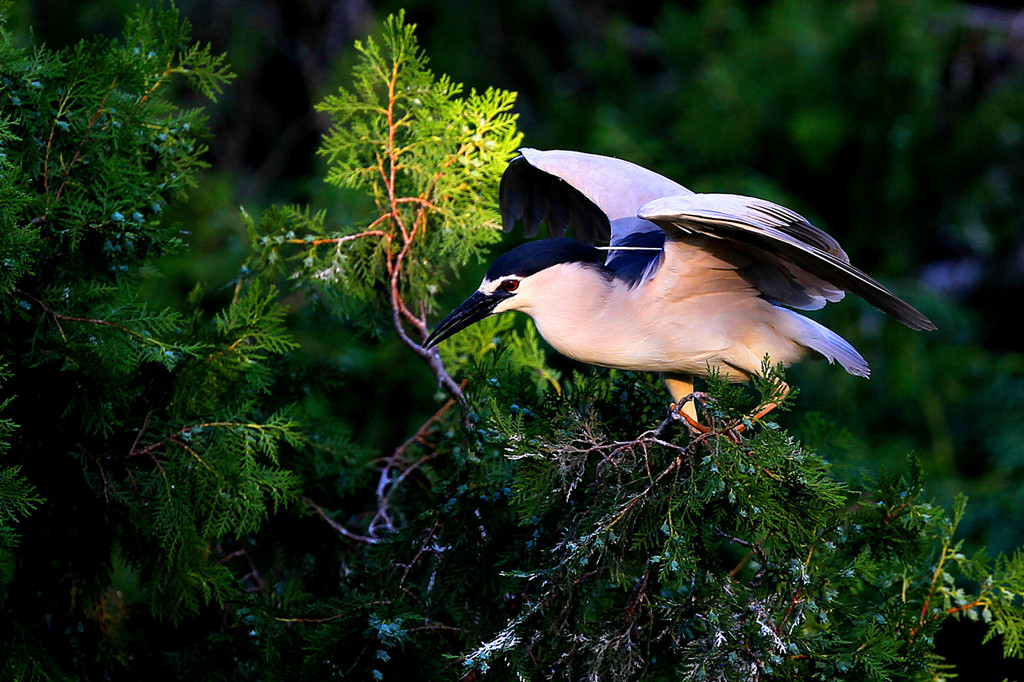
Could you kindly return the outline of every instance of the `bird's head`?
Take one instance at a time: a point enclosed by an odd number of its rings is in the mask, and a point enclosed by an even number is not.
[[[530,311],[531,305],[551,295],[551,268],[558,265],[577,264],[581,267],[602,267],[605,253],[594,247],[585,245],[570,239],[555,238],[532,241],[515,248],[498,258],[488,270],[479,288],[436,327],[424,344],[424,348],[430,348],[461,330],[491,315],[512,310]]]

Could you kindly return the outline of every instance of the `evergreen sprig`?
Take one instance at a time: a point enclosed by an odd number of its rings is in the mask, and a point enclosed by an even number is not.
[[[933,637],[945,618],[963,616],[991,623],[989,638],[1001,635],[1006,656],[1019,656],[1022,611],[1021,556],[965,558],[954,535],[966,501],[959,500],[951,517],[924,499],[921,471],[913,459],[908,477],[884,474],[858,491],[834,479],[827,463],[769,422],[751,424],[741,441],[731,432],[739,420],[719,421],[716,409],[707,409],[713,436],[671,436],[665,425],[629,438],[602,414],[613,387],[590,376],[570,383],[571,399],[518,407],[512,416],[498,397],[486,436],[516,462],[513,499],[524,525],[548,529],[546,547],[531,569],[510,571],[527,597],[523,609],[464,658],[467,668],[481,673],[498,669],[525,675],[550,665],[564,678],[788,679],[857,680],[945,679],[952,671],[933,651]],[[770,373],[759,403],[772,402],[779,375]],[[723,386],[712,384],[712,406]],[[583,406],[580,398],[598,396]]]
[[[36,492],[34,486],[21,475],[20,466],[16,465],[8,466],[2,464],[4,456],[11,446],[7,439],[13,433],[17,426],[12,420],[0,417],[0,557],[17,546],[18,537],[15,527],[17,522],[31,514],[34,509],[44,501]],[[10,373],[6,365],[0,365],[0,388],[10,377]],[[13,398],[6,398],[0,402],[0,415],[7,407]]]
[[[292,276],[311,286],[336,312],[378,332],[389,327],[408,347],[425,359],[450,393],[460,394],[436,356],[420,346],[428,333],[426,314],[433,309],[437,292],[454,268],[482,255],[484,247],[499,239],[496,198],[491,190],[521,140],[512,111],[515,94],[495,89],[465,94],[461,85],[429,71],[426,56],[416,41],[414,30],[401,13],[385,20],[379,39],[370,38],[355,45],[359,58],[353,70],[353,86],[328,97],[316,108],[328,114],[333,122],[319,152],[328,160],[327,182],[366,193],[376,207],[364,224],[329,230],[324,215],[293,207],[273,210],[256,222],[247,220],[254,251],[243,275],[286,263],[300,268]]]

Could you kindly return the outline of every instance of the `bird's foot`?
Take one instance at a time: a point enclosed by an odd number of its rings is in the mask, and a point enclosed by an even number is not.
[[[791,388],[786,382],[778,381],[768,403],[759,406],[756,411],[744,417],[742,421],[733,428],[739,433],[745,431],[748,426],[757,421],[763,418],[778,407],[791,392]]]
[[[783,383],[780,394],[773,400],[760,406],[737,422],[716,432],[713,428],[700,423],[697,419],[695,406],[698,402],[703,405],[707,402],[708,396],[701,392],[693,392],[685,396],[677,403],[670,403],[670,410],[669,415],[659,430],[663,430],[668,424],[674,421],[681,421],[685,423],[691,435],[696,436],[717,433],[724,435],[738,445],[742,443],[742,436],[748,428],[777,408],[782,401],[790,392],[789,386]]]
[[[707,394],[700,392],[693,392],[683,397],[678,403],[670,403],[669,417],[666,423],[670,421],[683,421],[686,425],[691,435],[701,435],[711,433],[711,428],[702,424],[697,420],[696,415],[695,403],[699,402],[703,405],[707,398]]]
[[[789,387],[784,384],[785,392],[777,401],[772,401],[758,407],[756,411],[744,417],[738,422],[727,429],[726,433],[734,443],[739,444],[742,439],[742,435],[753,423],[762,419],[772,411],[778,407],[782,400],[789,392]]]

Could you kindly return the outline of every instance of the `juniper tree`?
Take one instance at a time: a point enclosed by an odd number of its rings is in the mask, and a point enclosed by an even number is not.
[[[171,81],[214,96],[230,76],[221,59],[189,41],[186,25],[172,11],[139,12],[120,41],[95,40],[61,51],[21,49],[4,33],[0,62],[2,213],[0,292],[5,320],[0,354],[9,367],[0,433],[10,444],[0,475],[0,525],[20,517],[21,546],[6,548],[2,601],[8,667],[19,678],[185,676],[254,679],[387,678],[462,679],[943,679],[954,672],[935,654],[934,634],[950,616],[982,620],[1011,657],[1022,654],[1024,557],[967,556],[955,533],[966,501],[947,512],[929,501],[917,461],[869,480],[840,481],[826,460],[774,423],[743,421],[759,404],[776,399],[777,367],[751,389],[709,381],[708,434],[693,438],[666,418],[666,397],[653,377],[612,371],[558,372],[549,365],[532,329],[498,317],[457,334],[439,356],[422,348],[442,288],[497,241],[496,181],[520,141],[508,91],[473,92],[433,72],[402,15],[384,21],[379,37],[359,43],[352,82],[320,104],[333,123],[321,146],[331,184],[366,196],[348,220],[296,205],[244,213],[251,249],[223,309],[208,315],[200,288],[184,313],[144,301],[139,289],[159,255],[184,247],[185,235],[163,217],[167,202],[181,200],[201,165],[202,113],[177,109],[166,97]],[[320,408],[344,390],[344,364],[318,361],[287,327],[301,328],[304,319],[329,325],[340,356],[355,329],[394,339],[440,386],[429,417],[384,454],[355,441]],[[281,307],[278,287],[293,288],[315,304]]]
[[[140,10],[128,20],[120,40],[94,38],[61,50],[25,45],[5,30],[0,37],[0,196],[4,204],[0,216],[0,356],[5,364],[1,522],[7,539],[12,515],[30,516],[20,524],[21,542],[3,563],[3,667],[17,678],[40,679],[93,674],[146,652],[125,643],[146,637],[125,628],[129,611],[135,628],[156,619],[177,623],[237,593],[231,539],[256,531],[269,513],[297,494],[297,476],[277,463],[282,448],[304,448],[296,420],[288,410],[277,411],[264,400],[272,375],[268,360],[295,347],[282,327],[282,311],[272,288],[244,286],[227,307],[208,318],[197,304],[187,313],[148,305],[139,291],[157,257],[184,248],[186,233],[163,217],[168,203],[182,200],[203,164],[205,128],[202,111],[182,109],[167,96],[181,86],[213,98],[231,78],[222,57],[189,40],[189,28],[174,9]]]
[[[309,504],[343,539],[346,577],[326,601],[297,586],[286,591],[304,596],[249,611],[278,671],[299,664],[306,674],[403,675],[413,665],[424,677],[602,679],[935,679],[953,674],[934,651],[933,635],[949,615],[986,620],[1009,656],[1019,656],[1023,558],[965,557],[954,535],[965,501],[950,516],[925,498],[921,469],[911,456],[907,473],[852,483],[837,481],[826,461],[775,425],[742,421],[752,407],[777,400],[778,369],[767,365],[757,396],[712,380],[709,413],[713,431],[693,439],[665,419],[665,399],[649,377],[610,372],[563,377],[547,366],[531,327],[520,333],[504,318],[458,334],[443,350],[444,366],[420,347],[436,291],[448,273],[437,266],[446,252],[465,260],[494,239],[493,188],[516,137],[500,105],[474,129],[462,121],[466,105],[448,79],[431,77],[410,28],[394,17],[385,24],[382,41],[359,44],[353,87],[323,102],[334,123],[323,144],[330,181],[369,192],[376,208],[361,227],[330,233],[322,216],[287,208],[251,225],[254,253],[247,274],[280,267],[339,315],[378,310],[378,329],[389,329],[431,366],[448,396],[436,414],[363,480],[377,491],[373,503],[362,508],[345,499]],[[467,147],[460,133],[486,145],[488,129],[500,135],[491,157],[467,166],[475,194],[487,182],[493,193],[473,196],[473,214],[458,209],[460,196],[440,189],[459,182],[452,153]],[[304,641],[303,663],[280,655]],[[491,93],[491,104],[512,103],[507,94]],[[309,585],[297,571],[291,584]]]

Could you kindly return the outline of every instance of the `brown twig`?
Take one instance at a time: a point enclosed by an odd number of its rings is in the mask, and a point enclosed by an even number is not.
[[[440,526],[440,519],[436,519],[416,554],[408,564],[404,566],[405,569],[399,582],[399,586],[403,587],[413,567],[427,550],[427,546],[433,539]]]
[[[423,443],[426,435],[433,426],[456,402],[456,397],[449,400],[421,425],[413,435],[395,449],[391,455],[385,459],[379,475],[376,491],[377,511],[369,527],[369,534],[375,538],[380,531],[392,532],[394,527],[390,512],[390,499],[397,487],[415,470],[434,457],[434,453],[429,452],[416,461],[404,467],[401,474],[392,479],[392,472],[403,466],[406,451],[415,443]]]
[[[386,232],[376,229],[372,229],[376,224],[390,217],[386,215],[378,218],[364,231],[356,234],[346,235],[339,237],[325,238],[309,241],[302,239],[289,239],[284,243],[301,245],[318,246],[326,244],[333,244],[339,246],[347,242],[370,236],[378,236],[384,238],[390,237]]]
[[[420,196],[408,197],[398,196],[396,181],[400,152],[396,146],[396,134],[399,127],[405,124],[405,120],[396,120],[397,88],[399,66],[397,62],[393,65],[388,82],[388,102],[384,111],[387,127],[384,155],[377,159],[377,170],[385,186],[387,207],[380,219],[390,220],[401,237],[401,247],[395,250],[390,239],[385,254],[389,286],[389,300],[392,310],[392,324],[401,342],[422,358],[445,390],[457,400],[463,400],[462,389],[447,372],[437,351],[425,349],[422,344],[428,335],[425,313],[415,314],[408,307],[402,295],[400,285],[404,271],[405,260],[418,237],[425,233],[427,213],[441,209],[428,198],[437,179],[433,180]],[[407,225],[400,210],[403,204],[416,204],[418,208],[411,226]],[[406,323],[419,333],[419,342],[413,339],[405,329]]]
[[[919,631],[928,623],[944,615],[957,614],[981,606],[990,606],[992,602],[984,597],[984,593],[967,604],[950,607],[929,617],[928,612],[933,598],[940,583],[943,567],[950,555],[949,550],[950,539],[943,541],[943,547],[926,596],[921,608],[917,624],[909,632],[909,642],[913,643]]]
[[[244,558],[248,564],[249,572],[241,577],[243,581],[247,578],[251,578],[253,582],[251,587],[245,588],[248,593],[255,593],[260,591],[267,585],[260,575],[254,561],[249,553],[243,548],[221,557],[218,563],[223,564],[235,558]]]
[[[301,499],[303,503],[311,508],[339,534],[348,539],[369,544],[373,544],[379,542],[378,538],[361,535],[349,530],[337,522],[321,507],[304,495]]]

